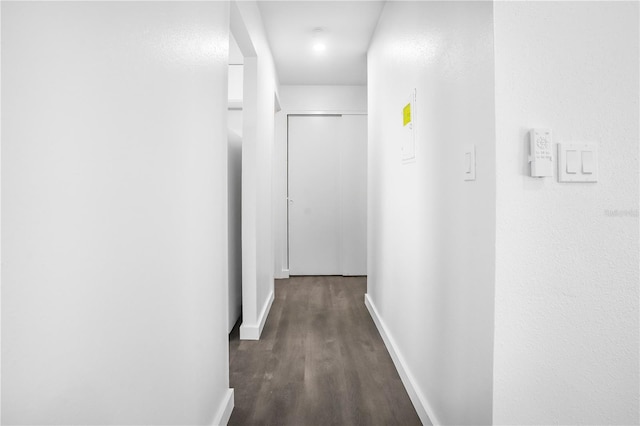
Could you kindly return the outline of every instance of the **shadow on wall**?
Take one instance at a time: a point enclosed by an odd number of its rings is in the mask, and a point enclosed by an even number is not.
[[[228,257],[229,275],[229,314],[228,331],[230,332],[241,314],[242,294],[242,255],[241,232],[241,192],[242,170],[242,138],[236,133],[229,128],[228,135],[228,224],[229,228],[228,239],[228,247],[229,253]],[[229,111],[230,116],[234,111]]]

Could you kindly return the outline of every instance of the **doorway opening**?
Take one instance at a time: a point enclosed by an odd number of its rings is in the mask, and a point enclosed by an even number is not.
[[[229,37],[228,99],[228,117],[227,121],[228,129],[227,171],[228,203],[228,318],[227,331],[230,333],[241,315],[242,303],[242,259],[241,218],[242,178],[242,146],[243,124],[244,57],[234,36],[230,32]]]

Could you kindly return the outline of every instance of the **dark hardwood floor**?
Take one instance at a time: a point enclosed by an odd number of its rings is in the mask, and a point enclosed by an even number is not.
[[[364,304],[366,277],[295,277],[287,280],[276,280],[274,302],[260,341],[240,341],[237,324],[230,336],[230,386],[235,389],[235,406],[229,425],[421,425],[420,421],[381,338]]]

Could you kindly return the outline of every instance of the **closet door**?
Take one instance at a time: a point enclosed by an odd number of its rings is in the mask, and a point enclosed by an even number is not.
[[[340,202],[341,218],[341,263],[342,275],[366,275],[367,271],[367,136],[367,115],[342,115],[340,160],[341,176],[340,186],[341,198]]]
[[[289,249],[290,275],[341,275],[340,258],[340,173],[339,138],[340,116],[289,116],[288,162],[289,166]]]
[[[289,200],[289,259],[290,275],[366,275],[366,253],[367,131],[367,120],[365,115],[309,115],[305,116],[289,116],[288,130]]]

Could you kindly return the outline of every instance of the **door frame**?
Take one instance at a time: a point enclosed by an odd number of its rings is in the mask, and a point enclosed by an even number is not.
[[[284,239],[286,256],[286,276],[283,278],[289,278],[290,264],[290,222],[289,224],[290,214],[289,210],[290,206],[289,199],[290,198],[289,187],[289,116],[333,116],[356,115],[368,115],[368,111],[358,110],[287,110],[282,112],[284,112],[286,119],[285,139],[286,159],[285,163],[286,193],[286,208],[285,212],[286,216],[286,238]]]

